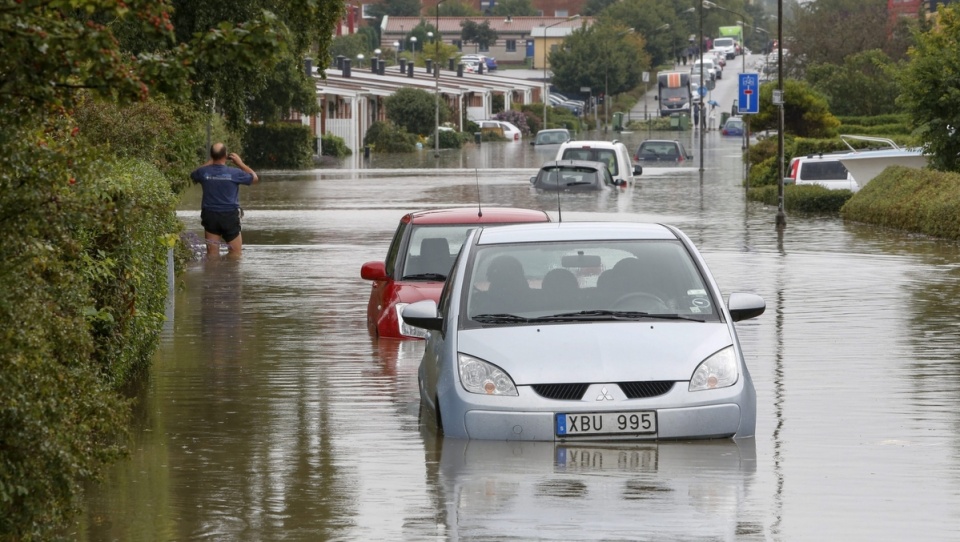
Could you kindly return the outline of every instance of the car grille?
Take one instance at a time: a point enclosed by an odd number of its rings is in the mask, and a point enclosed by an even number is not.
[[[628,399],[648,398],[662,395],[670,391],[675,382],[672,381],[651,381],[647,382],[622,382],[618,384]],[[557,400],[581,400],[589,385],[582,383],[576,384],[539,384],[531,386],[536,393],[542,397]]]
[[[622,382],[618,384],[627,397],[631,399],[654,397],[665,394],[674,386],[674,381],[642,381],[640,382]]]

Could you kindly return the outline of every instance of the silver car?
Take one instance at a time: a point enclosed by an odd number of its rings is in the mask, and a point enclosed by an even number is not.
[[[577,223],[573,222],[477,228],[467,237],[438,301],[423,301],[406,306],[402,314],[405,323],[430,330],[418,374],[421,403],[427,423],[433,423],[448,437],[476,439],[561,441],[744,438],[755,435],[756,395],[736,334],[734,322],[758,316],[766,309],[762,297],[746,293],[731,293],[726,305],[700,254],[685,234],[668,225],[635,223]]]

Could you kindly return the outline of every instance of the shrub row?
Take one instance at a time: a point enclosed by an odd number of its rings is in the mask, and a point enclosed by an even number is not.
[[[860,190],[841,210],[841,216],[845,219],[960,241],[960,174],[898,167],[889,167]]]
[[[784,209],[788,211],[811,214],[837,214],[844,205],[854,194],[848,190],[832,190],[816,185],[786,185],[784,189]],[[748,199],[762,202],[767,205],[778,206],[778,186],[767,185],[748,189],[747,195]]]
[[[167,178],[154,166],[138,158],[117,162],[71,140],[68,126],[48,126],[41,130],[0,134],[7,153],[0,157],[0,273],[5,287],[0,288],[0,422],[0,540],[51,539],[76,511],[82,483],[98,476],[106,465],[122,456],[129,406],[117,390],[146,368],[161,331],[167,289],[166,256],[178,230],[174,197]]]
[[[300,169],[310,167],[313,162],[313,136],[309,127],[301,124],[291,123],[274,123],[270,124],[250,126],[244,134],[243,143],[244,161],[254,168],[289,169]]]

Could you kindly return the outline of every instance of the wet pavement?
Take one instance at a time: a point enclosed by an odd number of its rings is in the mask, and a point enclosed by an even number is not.
[[[111,469],[104,483],[90,488],[74,538],[82,541],[143,540],[815,540],[955,540],[960,530],[960,345],[960,251],[956,244],[817,216],[791,216],[781,235],[774,228],[775,209],[744,200],[740,140],[707,133],[704,175],[696,163],[674,168],[647,168],[636,186],[619,194],[562,196],[563,220],[659,221],[677,225],[700,247],[723,292],[752,291],[767,299],[767,313],[737,326],[758,395],[757,437],[746,441],[675,442],[578,446],[445,440],[419,426],[416,371],[423,342],[377,341],[366,332],[364,314],[369,287],[358,275],[363,262],[382,259],[399,217],[409,210],[446,206],[507,205],[544,209],[556,220],[557,199],[532,193],[527,178],[551,152],[521,143],[499,143],[442,152],[438,162],[431,151],[401,157],[375,156],[368,162],[305,172],[262,172],[263,183],[243,191],[245,252],[242,259],[196,263],[179,279],[173,309],[148,381],[138,397],[130,458]],[[180,213],[190,231],[199,233],[199,193],[187,193]],[[632,151],[648,133],[619,134]],[[696,150],[693,133],[670,133]]]

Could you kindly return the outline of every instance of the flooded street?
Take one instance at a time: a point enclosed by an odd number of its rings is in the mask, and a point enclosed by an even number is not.
[[[679,168],[646,167],[636,186],[618,194],[563,195],[562,220],[653,221],[677,225],[700,248],[723,292],[754,292],[766,299],[766,313],[736,325],[757,391],[757,437],[746,441],[670,442],[641,445],[566,445],[445,440],[419,427],[416,375],[423,342],[377,341],[366,332],[365,313],[370,284],[359,277],[363,262],[383,259],[399,218],[409,210],[455,206],[512,206],[543,209],[557,220],[557,197],[533,194],[527,180],[553,153],[521,143],[488,143],[434,156],[432,149],[403,157],[374,155],[367,163],[355,157],[338,167],[304,172],[261,172],[263,183],[243,190],[245,250],[241,261],[196,262],[179,279],[172,312],[147,385],[138,398],[129,459],[113,467],[102,485],[90,488],[74,537],[80,541],[473,540],[956,540],[960,527],[960,250],[956,244],[820,217],[789,216],[782,236],[773,228],[776,209],[745,201],[740,138],[723,138],[715,130],[706,135],[704,176],[694,160]],[[189,231],[201,235],[198,190],[186,194],[180,214]],[[695,157],[699,148],[692,133],[651,133],[651,138],[680,138]],[[648,134],[621,133],[631,153]]]

